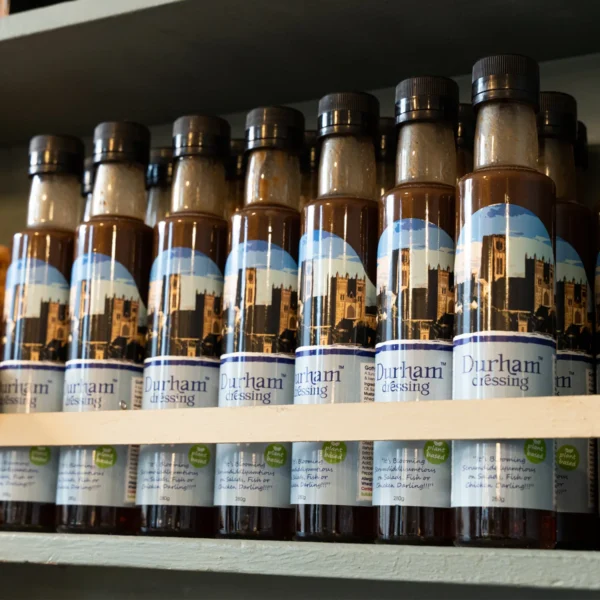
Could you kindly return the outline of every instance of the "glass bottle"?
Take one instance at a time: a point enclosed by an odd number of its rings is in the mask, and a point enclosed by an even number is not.
[[[29,173],[31,180],[26,230],[14,235],[11,262],[7,273],[4,318],[3,360],[0,364],[0,409],[2,413],[31,413],[60,411],[62,407],[64,366],[67,357],[69,281],[73,258],[74,238],[80,212],[80,181],[84,150],[81,140],[67,136],[42,135],[32,138],[29,147]],[[25,448],[0,448],[0,529],[16,531],[53,531],[55,527],[55,504],[58,448],[42,446]]]
[[[396,123],[394,117],[380,117],[379,122],[378,136],[376,142],[376,164],[377,192],[379,199],[396,184],[395,169],[397,138]]]
[[[554,367],[556,352],[554,289],[555,190],[552,180],[537,171],[538,144],[536,114],[539,103],[539,69],[537,63],[529,58],[515,55],[484,57],[473,68],[473,104],[477,109],[475,145],[475,171],[460,180],[459,227],[455,264],[456,307],[453,361],[453,400],[544,396],[554,395]],[[456,441],[453,445],[452,505],[455,509],[456,544],[513,547],[552,547],[555,542],[553,440],[529,439],[525,440]]]
[[[90,220],[79,226],[75,242],[76,256],[72,271],[70,295],[71,317],[71,334],[65,378],[63,412],[130,410],[142,407],[144,344],[147,322],[145,305],[151,262],[152,230],[144,224],[146,205],[144,174],[148,161],[150,134],[146,127],[132,122],[105,122],[97,126],[94,133],[94,160],[96,171]],[[139,511],[135,506],[138,446],[99,445],[62,448],[60,454],[57,494],[59,532],[86,533],[133,533],[139,530]]]
[[[557,344],[556,387],[558,396],[586,395],[595,393],[593,344],[594,304],[593,290],[590,284],[594,275],[594,220],[592,211],[577,202],[577,194],[574,146],[577,130],[577,107],[575,98],[567,94],[555,92],[541,92],[540,97],[540,111],[538,117],[539,141],[539,170],[552,179],[556,187],[556,322]],[[593,549],[597,543],[598,525],[596,490],[596,439],[557,439],[555,448],[557,532],[556,547],[567,549]]]
[[[168,214],[171,201],[171,190],[173,179],[173,150],[169,147],[157,147],[150,150],[150,159],[146,174],[147,200],[147,205],[145,221],[146,225],[152,228],[160,221],[162,221]]]
[[[93,157],[87,157],[84,161],[84,166],[81,190],[82,197],[84,198],[84,211],[80,222],[85,222],[89,221],[91,210],[93,191],[95,168],[93,161]]]
[[[577,201],[582,204],[594,209],[594,202],[588,197],[587,190],[587,175],[589,164],[589,153],[587,133],[587,126],[581,121],[577,121],[577,134],[574,148],[576,175]]]
[[[379,115],[379,103],[375,97],[362,93],[333,93],[319,101],[319,135],[322,141],[318,197],[304,208],[303,231],[300,247],[299,345],[296,355],[294,402],[298,404],[315,404],[374,401],[374,355],[376,320],[376,292],[375,287],[378,213],[376,178],[375,147]],[[373,540],[375,533],[374,512],[372,506],[372,442],[327,441],[294,443],[292,469],[292,503],[296,505],[296,540],[353,542]],[[321,482],[319,486],[312,485],[316,476]]]
[[[378,315],[376,358],[375,402],[450,400],[452,391],[452,343],[454,319],[454,250],[456,159],[455,130],[458,107],[458,86],[453,80],[439,77],[416,77],[401,81],[396,90],[397,120],[400,128],[397,158],[396,186],[382,197],[380,216],[377,279]],[[450,443],[440,439],[414,442],[375,442],[373,469],[373,505],[377,507],[378,541],[393,543],[450,545],[453,536],[450,503]]]
[[[299,198],[300,194],[299,154],[302,148],[304,118],[300,112],[286,107],[268,107],[253,109],[246,118],[246,149],[248,157],[244,207],[232,216],[230,227],[230,249],[225,269],[224,308],[224,352],[221,358],[219,400],[219,407],[284,405],[293,403],[294,355],[297,331],[298,285],[297,261],[300,232]],[[290,502],[291,443],[218,444],[215,483],[215,503],[219,511],[218,537],[256,539],[289,539],[293,532],[293,513]]]
[[[304,136],[304,144],[300,162],[301,166],[301,196],[300,205],[301,209],[305,206],[312,200],[316,198],[318,193],[318,175],[320,152],[320,143],[318,139],[317,132],[313,130],[306,130]]]
[[[227,163],[227,171],[228,191],[227,200],[225,208],[225,217],[228,222],[233,214],[243,207],[244,201],[244,190],[247,165],[247,157],[245,153],[245,140],[241,139],[230,139],[229,157]]]
[[[465,175],[472,172],[474,160],[473,151],[475,132],[475,116],[472,104],[468,103],[460,103],[459,105],[457,130],[456,135],[456,146],[457,166],[456,171],[457,183]]]
[[[180,409],[217,406],[222,323],[223,277],[226,256],[227,224],[223,217],[227,194],[225,164],[229,149],[229,123],[217,117],[195,115],[178,118],[173,127],[174,182],[169,215],[155,227],[154,259],[151,271],[148,307],[148,332],[142,408],[146,410]],[[142,534],[212,537],[216,530],[216,511],[213,505],[215,445],[200,443],[180,445],[141,445],[138,467],[137,502],[142,512]]]

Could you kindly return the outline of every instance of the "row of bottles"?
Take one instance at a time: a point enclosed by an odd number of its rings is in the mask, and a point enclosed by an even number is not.
[[[576,160],[583,167],[583,145],[577,145],[576,101],[565,93],[539,93],[538,64],[526,57],[506,55],[484,58],[473,66],[473,105],[459,105],[457,83],[442,77],[413,77],[397,85],[395,121],[380,119],[377,98],[365,93],[331,93],[319,101],[317,134],[305,133],[302,113],[286,107],[257,108],[247,115],[245,142],[231,141],[228,122],[216,117],[185,116],[173,123],[173,147],[153,150],[148,171],[150,137],[147,128],[133,123],[101,123],[95,130],[92,163],[86,164],[83,190],[87,198],[83,223],[77,224],[83,149],[78,139],[38,135],[30,146],[31,189],[27,230],[15,236],[6,294],[4,360],[0,366],[0,403],[4,412],[146,410],[269,405],[481,399],[594,393],[593,296],[591,285],[598,236],[591,211],[578,203]],[[10,449],[0,451],[0,526],[6,529],[51,529],[67,532],[108,532],[298,540],[538,547],[591,547],[597,544],[596,449],[594,440],[465,441],[208,444]]]

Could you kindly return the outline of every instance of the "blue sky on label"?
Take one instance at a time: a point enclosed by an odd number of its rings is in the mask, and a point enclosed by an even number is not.
[[[483,236],[497,234],[505,235],[509,242],[507,246],[507,272],[510,277],[523,277],[525,273],[525,255],[542,259],[546,262],[553,262],[553,253],[551,240],[547,230],[539,218],[529,210],[513,204],[496,204],[481,209],[473,215],[471,221],[466,223],[460,234],[456,250],[455,275],[457,284],[470,278],[471,273],[478,273],[480,269],[482,242]],[[471,240],[471,244],[465,245],[464,240]]]
[[[366,278],[366,306],[373,306],[376,302],[376,293],[375,286],[367,276],[362,261],[354,249],[341,238],[329,232],[322,230],[314,230],[312,236],[305,234],[301,237],[300,248],[300,263],[307,262],[305,270],[307,276],[313,276],[313,297],[327,295],[331,278],[337,274],[341,277],[347,276],[351,277]]]
[[[105,298],[110,297],[138,300],[140,306],[138,323],[145,325],[146,319],[145,303],[141,298],[133,277],[122,264],[108,256],[98,253],[86,253],[76,259],[73,265],[71,284],[71,303],[73,312],[78,312],[81,292],[81,284],[83,280],[94,281],[91,286],[90,307],[90,314],[104,314]]]
[[[420,219],[404,219],[395,222],[384,230],[380,238],[378,246],[377,277],[377,291],[386,286],[390,292],[389,262],[392,251],[402,248],[410,248],[410,287],[426,287],[428,282],[428,268],[438,268],[454,270],[454,243],[448,234],[434,224]]]
[[[291,255],[277,245],[261,240],[251,240],[234,246],[227,259],[225,269],[225,309],[234,303],[236,291],[238,274],[240,269],[257,268],[257,293],[255,304],[270,304],[273,286],[278,287],[282,285],[286,288],[291,286],[293,290],[297,290],[298,280],[298,267]]]
[[[149,306],[160,299],[163,276],[173,274],[179,274],[181,279],[180,310],[194,309],[196,305],[196,293],[203,293],[221,296],[223,291],[223,275],[214,261],[202,252],[178,247],[160,253],[153,262],[150,278]]]
[[[25,299],[24,316],[31,317],[37,317],[40,313],[40,304],[44,301],[57,301],[65,304],[68,300],[69,291],[68,282],[59,270],[45,262],[37,259],[20,259],[9,266],[6,278],[7,301],[4,308],[5,318],[13,312],[13,303],[14,297],[12,293],[14,286],[28,284]]]

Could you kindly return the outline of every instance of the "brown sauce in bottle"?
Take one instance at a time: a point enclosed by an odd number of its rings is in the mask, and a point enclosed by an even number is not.
[[[343,241],[342,254],[352,258],[358,256],[360,267],[353,262],[347,264],[357,268],[357,273],[329,272],[327,288],[328,301],[316,293],[316,289],[309,285],[308,254],[300,267],[300,288],[304,311],[299,313],[301,319],[296,366],[296,404],[310,388],[299,374],[327,366],[319,365],[319,350],[303,349],[323,345],[340,349],[342,362],[347,348],[357,356],[354,360],[356,369],[351,375],[360,377],[361,371],[371,365],[374,357],[376,311],[375,300],[369,305],[367,285],[374,285],[376,274],[376,239],[374,233],[377,229],[378,217],[377,201],[333,196],[315,199],[304,209],[303,240],[316,240],[325,232],[333,234],[339,241]],[[294,444],[294,458],[292,478],[292,499],[296,498],[296,539],[309,541],[365,542],[374,538],[374,510],[371,505],[371,482],[363,480],[371,474],[372,467],[368,459],[361,461],[361,456],[372,455],[372,442],[327,442]],[[316,457],[319,452],[328,453],[328,444],[343,444],[347,451],[344,461],[349,461],[348,476],[341,473],[330,483],[343,494],[352,489],[348,505],[333,502],[309,503],[304,479],[294,474],[301,457]],[[340,390],[327,389],[327,402],[348,401],[339,397]],[[315,255],[321,256],[327,252],[327,246],[315,243]],[[352,388],[357,397],[363,396],[359,385]],[[351,362],[344,363],[345,375],[351,370]],[[333,451],[330,460],[335,462]],[[360,464],[365,467],[361,474]]]
[[[521,278],[508,278],[507,289],[502,295],[517,307],[518,323],[498,304],[493,308],[499,311],[498,316],[485,308],[483,287],[476,287],[469,293],[457,282],[456,336],[490,330],[522,331],[540,334],[553,348],[555,344],[554,261],[536,257],[526,257],[538,276],[534,281],[530,273],[527,278],[534,287],[535,294],[532,298],[518,288]],[[461,180],[459,219],[461,230],[472,220],[472,215],[487,207],[498,206],[497,213],[507,214],[508,230],[519,232],[523,217],[510,212],[510,207],[522,207],[537,218],[546,230],[553,247],[555,234],[554,186],[549,178],[531,169],[503,167],[499,168],[479,169]],[[548,493],[541,496],[548,509],[491,506],[462,506],[455,509],[457,545],[547,548],[555,546],[556,524],[550,484]],[[493,237],[497,260],[488,264],[496,274],[488,279],[501,281],[506,278],[504,257],[510,250],[510,241],[503,233]],[[460,442],[477,453],[484,454],[487,445],[496,447],[494,452],[509,455],[523,453],[523,440],[497,442]],[[552,368],[548,367],[548,373],[541,372],[534,382],[529,382],[536,395],[540,395],[537,389],[543,388],[546,395],[553,394]],[[464,390],[456,391],[456,379],[465,378],[461,371],[456,370],[457,356],[455,352],[455,397],[459,399],[466,397]],[[458,473],[462,463],[457,461],[457,446],[459,442],[455,442],[454,455],[454,473]],[[544,440],[547,461],[553,448],[553,440]],[[527,392],[512,388],[511,394],[525,396]],[[470,311],[459,309],[469,302],[475,303]],[[459,483],[454,476],[453,485],[458,487]],[[459,244],[468,242],[459,238]],[[493,296],[496,304],[498,296]]]
[[[196,291],[196,311],[180,309],[182,287],[178,287],[181,274],[177,272],[178,256],[182,256],[182,249],[190,250],[189,255],[208,257],[223,274],[226,256],[227,222],[215,215],[185,212],[171,215],[154,230],[155,266],[159,256],[163,255],[165,263],[161,270],[168,291],[161,286],[155,309],[153,299],[149,301],[149,324],[145,381],[156,374],[149,366],[167,364],[168,371],[157,370],[156,375],[165,379],[171,377],[186,377],[189,368],[197,369],[193,372],[194,379],[213,380],[208,392],[196,395],[187,393],[186,398],[194,398],[194,406],[215,406],[217,401],[218,359],[221,353],[222,310],[222,281],[219,286],[221,293],[212,294],[212,290]],[[217,523],[216,507],[211,506],[214,480],[210,474],[210,489],[201,489],[194,498],[209,496],[204,506],[190,505],[154,504],[141,501],[140,488],[144,478],[142,470],[146,449],[142,447],[140,457],[140,467],[138,483],[138,500],[142,515],[141,534],[209,537],[215,535]],[[189,452],[198,451],[211,457],[198,471],[198,476],[194,480],[195,486],[204,487],[204,469],[214,469],[214,446],[171,446],[153,447],[150,452],[156,461],[179,463],[188,459]],[[171,359],[161,359],[161,357],[181,357],[189,362],[185,371],[180,374],[176,365],[170,366]],[[194,366],[194,357],[214,360],[201,362]],[[168,306],[172,298],[176,298],[177,308]],[[161,326],[163,312],[168,314],[168,320]],[[157,282],[152,280],[150,297]],[[187,468],[187,478],[194,465]],[[207,367],[213,362],[215,367]],[[209,393],[211,398],[204,398]]]
[[[107,259],[123,277],[119,265],[129,273],[139,293],[126,296],[117,292],[109,297],[104,286],[99,293],[96,289],[102,281],[99,277],[83,277],[80,283],[72,280],[72,288],[79,284],[79,293],[74,297],[79,300],[86,295],[90,298],[100,293],[104,298],[105,310],[99,314],[90,312],[91,300],[84,300],[72,310],[79,322],[79,326],[72,325],[72,339],[69,349],[69,360],[91,359],[97,361],[122,361],[126,370],[141,380],[141,372],[145,355],[144,342],[146,327],[138,326],[140,312],[147,296],[151,262],[152,230],[139,220],[125,217],[92,216],[88,222],[81,225],[78,231],[76,246],[76,260],[86,256],[99,265]],[[140,525],[140,513],[134,502],[137,448],[100,446],[95,448],[85,447],[67,450],[82,453],[75,456],[69,454],[69,462],[81,464],[91,462],[98,464],[101,458],[105,465],[126,460],[128,465],[124,487],[125,495],[120,506],[66,503],[59,504],[58,532],[97,533],[136,533]],[[141,402],[141,391],[127,395],[121,386],[115,387],[117,400],[121,408],[134,408],[136,402]],[[71,498],[71,492],[64,491],[63,496],[68,502],[77,502],[78,498]],[[74,395],[74,402],[83,402],[80,387]],[[68,366],[66,380],[65,402],[69,402]],[[115,369],[114,382],[124,376]],[[117,459],[112,451],[106,451],[106,447],[116,449]],[[59,499],[62,494],[59,476]]]
[[[409,289],[410,276],[407,276],[405,295],[401,299],[407,306],[400,306],[402,313],[395,318],[379,319],[377,343],[392,341],[428,339],[451,342],[453,333],[453,274],[440,265],[432,268],[430,263],[427,286],[421,288]],[[450,239],[454,240],[455,208],[454,187],[442,184],[422,184],[408,183],[395,187],[382,200],[380,215],[380,236],[389,227],[400,220],[415,219],[432,224],[431,235],[436,237],[438,229],[442,230]],[[378,542],[445,545],[451,543],[453,532],[452,510],[448,507],[441,507],[401,505],[379,505],[377,509]],[[436,390],[428,389],[426,396],[419,399],[428,399],[430,394],[434,394],[431,399],[448,399],[451,394],[451,385],[446,385],[449,389],[436,398]],[[410,269],[410,248],[401,251]],[[446,382],[451,382],[451,373],[445,373]],[[379,311],[386,310],[381,305],[382,299],[381,295]],[[448,480],[447,493],[449,499],[450,485]],[[378,295],[382,292],[378,280]],[[443,360],[448,368],[450,360]],[[374,487],[378,478],[374,473]],[[451,356],[451,344],[449,344],[449,356]],[[409,455],[416,451],[411,449]]]
[[[22,317],[18,308],[26,292],[26,288],[19,286],[7,304],[7,311],[13,306],[13,316],[8,318],[16,324],[11,333],[7,329],[3,351],[3,361],[41,361],[62,366],[66,360],[69,327],[67,303],[56,299],[45,302],[40,308],[39,317]],[[47,228],[29,228],[14,236],[11,261],[13,265],[19,261],[43,261],[58,271],[64,279],[64,284],[68,287],[73,259],[74,232]],[[56,524],[56,510],[53,497],[46,502],[39,502],[4,500],[0,502],[0,529],[7,531],[54,531]],[[52,475],[55,480],[58,457],[58,448],[39,448],[52,465]],[[60,410],[62,403],[62,392],[54,399],[57,405],[53,410]],[[64,377],[64,371],[60,370],[60,377]]]
[[[262,283],[258,280],[251,281],[257,271],[251,267],[238,274],[237,287],[240,293],[236,301],[236,309],[226,310],[224,326],[223,355],[252,352],[269,352],[280,355],[289,355],[293,375],[293,353],[296,347],[296,328],[297,292],[291,292],[287,306],[287,318],[284,298],[277,296],[279,292],[274,285],[270,304],[259,304],[256,286]],[[280,206],[254,205],[242,208],[233,218],[231,235],[230,252],[241,245],[253,242],[266,242],[271,247],[281,248],[297,264],[300,226],[300,217],[297,211]],[[289,507],[222,505],[218,507],[219,519],[218,537],[236,538],[291,539],[293,530],[293,510]],[[243,460],[244,456],[252,456],[256,453],[262,454],[264,444],[241,444],[235,452]],[[275,319],[271,316],[276,306],[281,318]],[[291,315],[292,321],[285,326],[281,325],[281,319],[289,320]],[[236,327],[236,310],[242,312]],[[291,454],[289,444],[285,444],[286,452]],[[217,471],[217,485],[219,484],[219,465]],[[288,495],[289,485],[283,493]],[[274,366],[271,375],[277,374]]]

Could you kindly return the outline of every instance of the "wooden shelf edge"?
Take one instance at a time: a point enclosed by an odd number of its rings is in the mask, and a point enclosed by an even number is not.
[[[26,11],[5,17],[0,20],[0,42],[17,38],[40,34],[57,29],[82,25],[96,21],[120,16],[126,14],[150,9],[173,3],[185,1],[186,0],[103,0],[99,2],[95,0],[77,0]]]
[[[243,541],[77,535],[0,533],[0,562],[130,568],[286,576],[318,577],[408,582],[486,585],[592,590],[600,590],[600,553],[514,550],[491,550],[454,548]]]
[[[565,396],[474,401],[443,401],[259,407],[253,408],[206,408],[152,411],[112,411],[75,413],[0,414],[0,446],[130,444],[221,443],[282,442],[342,440],[348,441],[365,440],[520,439],[537,438],[577,438],[600,437],[600,396]]]

